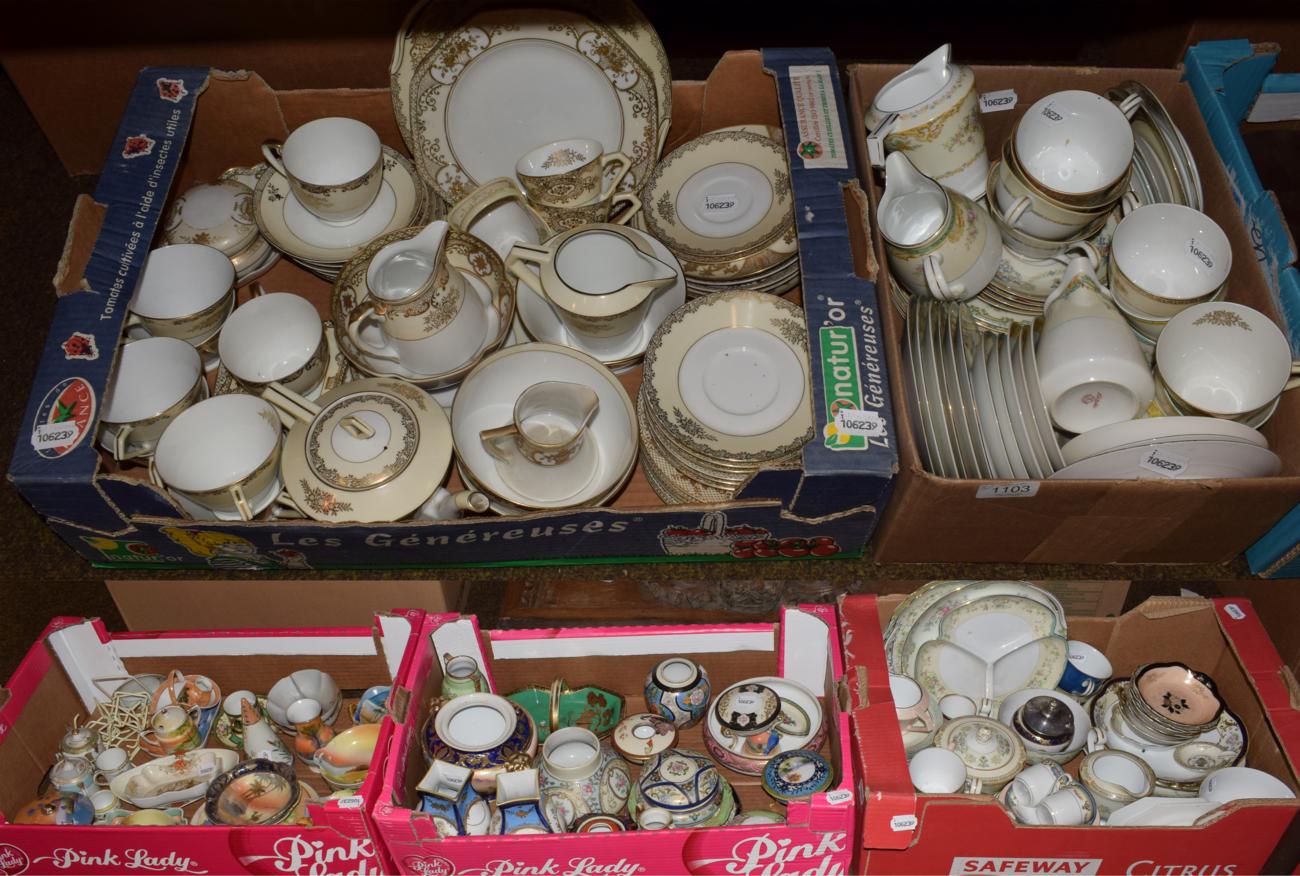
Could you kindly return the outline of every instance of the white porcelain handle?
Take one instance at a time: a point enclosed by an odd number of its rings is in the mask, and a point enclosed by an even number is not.
[[[923,261],[924,276],[927,289],[934,298],[942,300],[962,300],[966,289],[962,283],[949,284],[944,276],[941,265],[942,257],[936,254],[925,257]]]

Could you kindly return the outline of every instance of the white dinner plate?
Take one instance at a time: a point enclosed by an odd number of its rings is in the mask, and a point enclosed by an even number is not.
[[[1268,448],[1267,438],[1257,430],[1235,421],[1210,417],[1186,416],[1154,417],[1125,421],[1101,427],[1079,435],[1064,445],[1062,452],[1065,462],[1069,465],[1100,454],[1149,442],[1175,439],[1199,440],[1219,438],[1245,442],[1263,448]]]
[[[1266,477],[1276,475],[1281,469],[1281,459],[1268,449],[1243,441],[1216,438],[1205,440],[1184,440],[1174,439],[1149,442],[1103,453],[1081,460],[1054,473],[1051,479],[1176,479],[1180,480]]]

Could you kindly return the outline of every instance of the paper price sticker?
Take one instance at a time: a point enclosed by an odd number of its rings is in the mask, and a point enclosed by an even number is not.
[[[979,106],[981,113],[987,113],[1012,110],[1016,107],[1018,97],[1014,89],[1006,89],[997,91],[979,94]]]
[[[738,205],[737,195],[733,193],[723,193],[725,194],[704,195],[703,208],[705,215],[725,215],[735,210]]]
[[[1037,494],[1039,486],[1039,481],[998,484],[981,484],[977,489],[976,498],[980,499],[997,498],[1030,498]]]
[[[840,408],[835,415],[835,427],[841,433],[855,436],[870,437],[877,437],[885,434],[885,427],[883,419],[877,412],[846,408]]]
[[[336,801],[340,809],[349,810],[361,809],[364,804],[364,798],[358,795],[346,797],[337,798]]]
[[[914,815],[897,815],[892,817],[890,821],[891,830],[895,832],[913,831],[917,828],[918,818]]]
[[[1172,452],[1165,449],[1151,447],[1141,449],[1142,456],[1139,462],[1139,466],[1160,476],[1171,479],[1180,477],[1186,470],[1192,459],[1188,456]]]
[[[1247,615],[1244,610],[1234,603],[1229,603],[1224,605],[1224,610],[1227,615],[1234,620],[1240,621],[1245,619]]]
[[[826,793],[825,798],[826,802],[830,805],[838,806],[847,804],[853,802],[854,796],[852,791],[845,789],[843,790],[837,790]]]
[[[66,446],[71,443],[78,437],[79,431],[76,422],[36,424],[31,439],[32,447],[37,450],[50,449]]]

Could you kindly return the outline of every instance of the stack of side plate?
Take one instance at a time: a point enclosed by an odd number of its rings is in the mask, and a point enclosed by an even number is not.
[[[791,180],[784,144],[763,127],[743,126],[712,131],[684,144],[665,157],[648,180],[643,196],[643,217],[648,230],[668,247],[682,264],[689,296],[744,290],[781,294],[797,285],[800,275]]]
[[[729,501],[760,468],[798,466],[801,449],[813,436],[810,396],[808,341],[803,311],[783,299],[750,291],[720,293],[691,301],[671,315],[657,330],[645,354],[643,379],[637,402],[644,467],[649,484],[664,501],[673,504]]]
[[[987,334],[979,331],[965,303],[943,303],[914,297],[909,305],[904,352],[910,409],[925,469],[949,478],[1043,479],[1065,465],[1039,388],[1032,326],[1013,325],[1008,334]]]
[[[1134,93],[1141,97],[1141,103],[1132,117],[1134,140],[1133,170],[1131,187],[1142,203],[1176,203],[1198,210],[1203,209],[1203,194],[1196,162],[1181,132],[1157,96],[1141,83],[1129,80],[1107,91],[1106,96],[1117,104]]]

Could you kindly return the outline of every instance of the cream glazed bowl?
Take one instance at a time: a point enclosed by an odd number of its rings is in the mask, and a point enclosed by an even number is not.
[[[630,398],[616,376],[597,360],[581,352],[550,344],[532,343],[502,349],[479,364],[467,377],[456,394],[451,413],[452,437],[465,480],[503,501],[492,506],[507,514],[515,508],[530,510],[584,506],[608,499],[628,480],[635,466],[638,442],[636,417]],[[585,440],[596,444],[595,474],[577,494],[552,503],[540,502],[511,488],[499,471],[497,461],[482,444],[481,433],[511,421],[516,401],[524,391],[541,381],[556,381],[582,385],[596,392],[598,407],[588,424]]]

